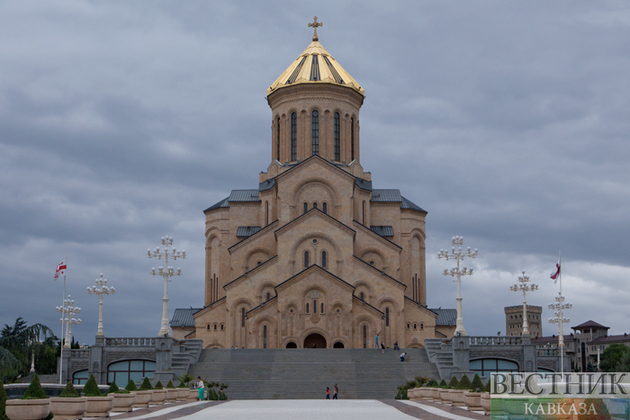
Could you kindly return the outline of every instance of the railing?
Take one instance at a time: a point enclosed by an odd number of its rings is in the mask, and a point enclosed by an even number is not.
[[[71,349],[70,352],[70,357],[73,358],[89,358],[90,353],[90,349]]]
[[[537,349],[537,356],[559,356],[560,354],[558,349],[556,348],[540,348],[542,349]]]
[[[156,343],[156,338],[154,337],[147,338],[145,337],[137,338],[139,337],[124,337],[122,338],[105,338],[105,344],[108,346],[138,346],[155,347]]]
[[[514,336],[496,336],[474,337],[470,336],[469,339],[470,346],[490,346],[499,345],[503,346],[508,345],[522,345],[522,338]]]

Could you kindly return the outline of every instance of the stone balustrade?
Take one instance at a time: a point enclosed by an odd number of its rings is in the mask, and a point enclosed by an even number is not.
[[[105,344],[108,346],[134,346],[155,347],[156,343],[156,337],[124,337],[120,338],[118,337],[116,338],[105,338]]]
[[[493,346],[497,345],[504,346],[508,345],[517,346],[521,346],[523,343],[522,337],[514,336],[469,336],[470,343],[469,341],[470,346]]]

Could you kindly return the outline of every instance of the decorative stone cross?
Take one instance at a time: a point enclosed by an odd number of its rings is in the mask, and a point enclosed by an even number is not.
[[[317,28],[323,26],[323,23],[319,22],[317,22],[317,18],[316,16],[312,19],[314,19],[314,22],[308,24],[308,27],[313,27],[314,29],[313,41],[318,41]]]

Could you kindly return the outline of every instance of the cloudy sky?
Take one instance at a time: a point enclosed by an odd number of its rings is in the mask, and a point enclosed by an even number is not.
[[[452,265],[435,257],[454,235],[464,235],[466,245],[479,249],[474,275],[463,280],[465,326],[470,335],[505,333],[504,306],[521,304],[523,296],[508,290],[523,270],[541,288],[527,299],[531,304],[542,305],[545,335],[557,332],[546,320],[552,315],[546,306],[559,291],[549,276],[562,250],[564,295],[575,307],[568,313],[572,326],[591,319],[610,327],[612,335],[630,331],[628,234],[630,224],[630,5],[624,1],[333,1],[303,2],[275,1],[52,1],[0,1],[0,325],[13,323],[18,316],[60,330],[56,307],[62,300],[62,282],[52,280],[56,265],[68,254],[68,292],[83,309],[73,333],[81,343],[93,344],[98,318],[98,299],[85,291],[102,272],[118,294],[105,297],[104,322],[107,336],[154,336],[160,328],[163,282],[148,272],[159,263],[146,257],[146,248],[157,246],[162,235],[170,234],[189,257],[179,263],[183,274],[171,283],[169,308],[203,306],[204,209],[227,196],[231,189],[257,188],[258,172],[267,168],[271,157],[271,113],[265,101],[266,89],[311,42],[312,30],[306,26],[316,14],[324,25],[319,31],[320,42],[365,89],[366,99],[361,112],[362,165],[373,174],[374,188],[399,188],[403,195],[427,210],[427,267],[429,307],[455,308],[456,284],[440,273]]]

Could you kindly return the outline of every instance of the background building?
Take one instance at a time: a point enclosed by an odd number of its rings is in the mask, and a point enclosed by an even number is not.
[[[506,319],[506,336],[518,336],[522,334],[523,326],[523,305],[516,306],[509,306],[504,308]],[[542,325],[541,321],[542,317],[542,307],[539,306],[527,305],[527,317],[529,333],[532,338],[543,336],[542,331]]]

